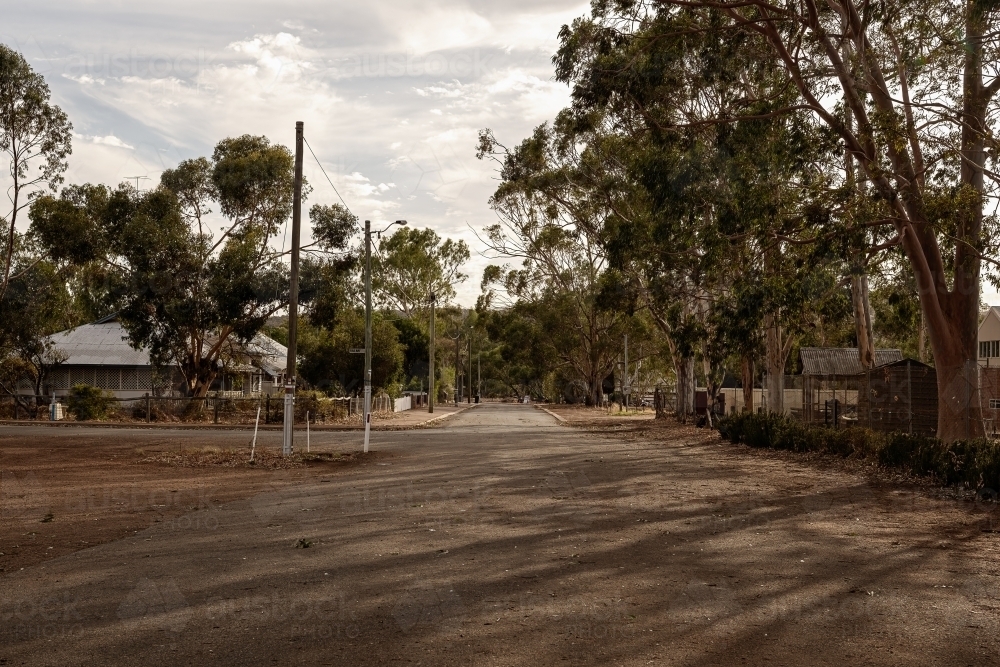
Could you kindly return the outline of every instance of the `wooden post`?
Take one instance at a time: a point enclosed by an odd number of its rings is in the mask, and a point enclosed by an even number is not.
[[[150,394],[147,392],[145,395],[146,423],[151,423],[151,405]]]

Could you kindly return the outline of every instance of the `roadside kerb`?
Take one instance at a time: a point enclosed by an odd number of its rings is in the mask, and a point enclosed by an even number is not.
[[[541,410],[555,418],[560,424],[565,424],[567,420],[563,417],[557,414],[552,411],[545,408],[538,404],[534,404],[535,407]]]
[[[455,411],[440,415],[416,424],[409,428],[423,427],[438,421],[460,414],[465,411],[475,408],[479,404],[472,404]]]

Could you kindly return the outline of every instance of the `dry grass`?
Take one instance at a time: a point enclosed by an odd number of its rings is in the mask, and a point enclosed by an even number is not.
[[[357,453],[299,453],[289,457],[283,457],[279,451],[257,448],[254,454],[254,460],[250,461],[250,453],[248,449],[223,449],[213,445],[199,448],[182,450],[178,452],[159,452],[147,453],[141,449],[136,452],[140,457],[139,463],[155,464],[188,468],[203,467],[246,468],[272,470],[299,468],[318,463],[335,463],[348,462],[357,458]]]

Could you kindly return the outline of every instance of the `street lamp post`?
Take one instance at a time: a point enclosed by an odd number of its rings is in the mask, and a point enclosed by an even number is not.
[[[371,366],[372,350],[372,315],[371,292],[371,225],[370,220],[365,220],[365,352],[364,391],[364,422],[365,426],[364,441],[364,453],[369,452],[371,412],[372,376]],[[398,220],[375,234],[380,235],[394,225],[404,226],[408,223],[404,220]]]
[[[448,336],[455,340],[455,358],[454,381],[454,398],[455,406],[458,407],[459,403],[460,390],[464,381],[460,384],[459,380],[460,348],[461,327],[458,327],[454,336]]]
[[[431,291],[430,298],[430,313],[429,336],[429,370],[428,393],[428,413],[434,413],[435,389],[435,317],[436,295]]]

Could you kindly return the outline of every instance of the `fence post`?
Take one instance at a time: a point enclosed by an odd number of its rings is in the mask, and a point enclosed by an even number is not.
[[[269,424],[270,404],[270,394],[266,395],[265,414],[265,424]]]
[[[145,395],[145,401],[146,423],[151,423],[151,403],[150,394],[147,392]]]

